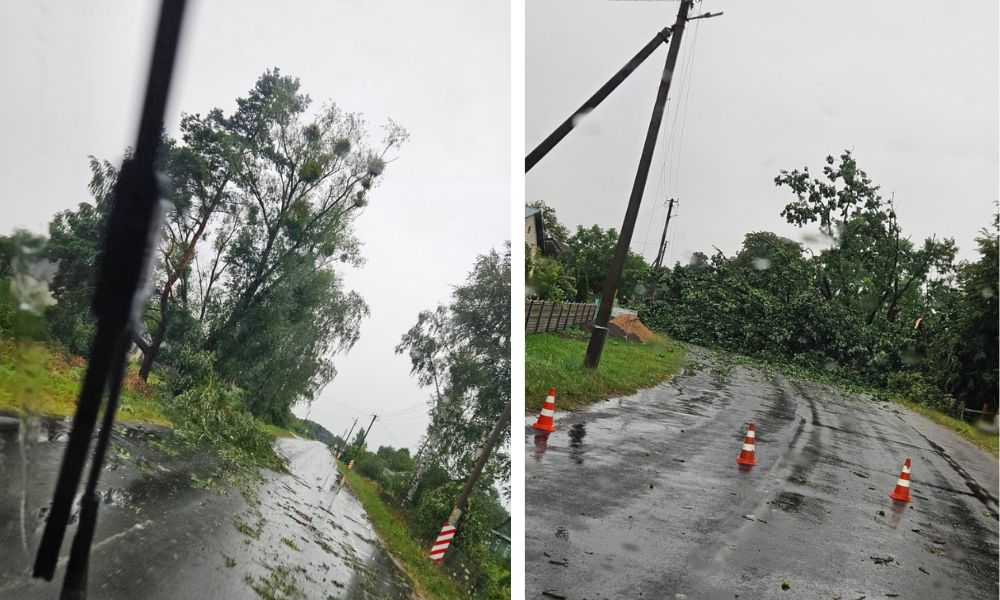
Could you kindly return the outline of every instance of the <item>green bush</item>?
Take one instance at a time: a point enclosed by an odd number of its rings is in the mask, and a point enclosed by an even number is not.
[[[216,447],[223,458],[238,466],[250,466],[284,470],[284,460],[274,450],[271,437],[262,423],[247,412],[243,399],[243,392],[237,388],[210,380],[204,385],[175,396],[168,404],[172,419],[177,425],[176,434],[183,440],[191,444],[207,443]]]
[[[382,483],[382,474],[385,466],[381,458],[374,454],[362,450],[357,457],[354,469],[362,475],[377,482]]]
[[[908,371],[890,373],[887,388],[889,392],[907,401],[932,408],[950,416],[962,418],[962,406],[951,395],[944,392],[921,372]]]

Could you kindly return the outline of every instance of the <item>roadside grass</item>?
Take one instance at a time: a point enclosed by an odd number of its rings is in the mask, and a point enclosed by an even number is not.
[[[296,434],[287,429],[277,425],[265,422],[263,425],[264,430],[273,437],[278,438],[290,438],[295,437]]]
[[[38,342],[23,342],[16,344],[7,338],[0,338],[0,413],[18,417],[27,413],[42,416],[66,416],[74,413],[80,386],[85,368],[85,362],[82,358],[68,355]],[[121,421],[168,426],[172,424],[158,401],[159,394],[157,384],[144,382],[138,377],[137,366],[130,365],[123,382],[118,415]]]
[[[412,578],[420,596],[436,600],[456,600],[468,597],[468,593],[456,582],[434,564],[426,555],[427,549],[422,547],[413,537],[404,519],[380,499],[378,484],[348,469],[342,462],[338,466],[363,506],[386,548],[390,552],[402,562],[408,575]]]
[[[892,397],[892,400],[926,417],[936,423],[952,430],[965,439],[982,449],[991,453],[996,457],[1000,458],[1000,435],[979,430],[975,425],[945,414],[935,409],[896,397]]]
[[[599,368],[594,370],[585,369],[582,364],[589,337],[580,329],[574,328],[558,333],[538,333],[525,336],[525,403],[527,412],[535,412],[541,407],[550,387],[556,388],[556,404],[559,409],[574,409],[614,396],[628,394],[664,381],[679,371],[686,355],[685,346],[660,335],[645,344],[608,337]]]

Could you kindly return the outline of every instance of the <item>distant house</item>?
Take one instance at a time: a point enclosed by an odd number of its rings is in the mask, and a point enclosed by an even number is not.
[[[552,257],[559,253],[569,251],[571,247],[564,242],[548,235],[545,231],[542,213],[539,209],[525,205],[525,240],[534,256]]]
[[[509,516],[498,530],[491,530],[491,535],[487,542],[490,551],[499,559],[509,559],[511,551],[510,529],[511,521]]]

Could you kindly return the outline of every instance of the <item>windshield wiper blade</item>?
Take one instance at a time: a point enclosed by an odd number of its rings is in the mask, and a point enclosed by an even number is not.
[[[97,267],[98,277],[93,306],[96,319],[96,333],[90,349],[88,364],[51,506],[34,565],[33,576],[49,580],[53,578],[75,495],[83,472],[104,393],[108,390],[108,400],[93,456],[89,478],[82,498],[78,529],[72,547],[62,592],[63,599],[85,598],[88,560],[99,504],[97,485],[111,434],[132,326],[142,309],[145,287],[162,224],[161,188],[154,168],[161,139],[166,103],[173,73],[186,0],[164,0],[162,4],[134,155],[123,162],[112,200],[104,243]]]

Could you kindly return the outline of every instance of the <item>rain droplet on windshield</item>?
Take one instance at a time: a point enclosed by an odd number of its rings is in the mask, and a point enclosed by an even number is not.
[[[980,291],[983,298],[987,299],[991,298],[995,296],[995,290],[988,286],[984,286]]]
[[[771,261],[767,258],[763,257],[755,257],[753,260],[753,265],[755,269],[763,271],[769,269],[771,265]]]

